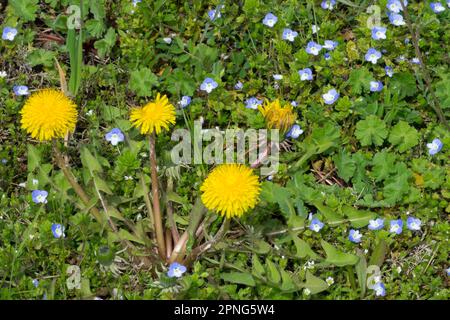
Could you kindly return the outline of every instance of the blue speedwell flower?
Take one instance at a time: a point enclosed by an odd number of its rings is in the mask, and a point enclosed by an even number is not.
[[[36,289],[39,285],[39,281],[37,279],[33,279],[32,282],[33,285]]]
[[[282,38],[284,40],[291,41],[289,42],[294,42],[295,38],[298,36],[298,32],[292,30],[287,28],[286,27],[283,31]]]
[[[60,224],[52,224],[51,228],[53,235],[56,239],[63,238],[65,237],[64,230],[65,232],[65,227]]]
[[[400,219],[396,220],[394,220],[390,221],[390,231],[391,233],[400,234],[402,233],[403,221]]]
[[[278,18],[273,14],[271,13],[267,13],[262,22],[265,25],[271,28],[277,23]]]
[[[444,11],[445,11],[445,7],[439,2],[432,2],[431,1],[430,6],[434,13],[440,13]]]
[[[376,26],[372,28],[372,39],[376,40],[385,39],[386,39],[386,33],[387,29],[384,27],[380,27]]]
[[[220,11],[215,11],[217,10],[213,9],[209,11],[208,10],[208,15],[210,19],[211,20],[213,21],[214,20],[221,17],[221,15]]]
[[[326,52],[324,55],[325,60],[330,60],[331,58],[331,57],[330,53]]]
[[[379,218],[377,219],[369,220],[369,223],[368,228],[371,230],[379,230],[383,228],[384,226],[384,219]]]
[[[378,282],[371,288],[375,291],[375,295],[378,296],[385,296],[386,293],[385,286],[382,282]]]
[[[329,91],[322,95],[322,97],[325,103],[329,105],[334,103],[339,97],[339,93],[334,89],[330,89]]]
[[[288,132],[287,131],[286,137],[289,138],[297,139],[300,135],[304,132],[298,124],[294,124]]]
[[[315,218],[311,221],[309,228],[311,230],[315,232],[319,232],[324,226],[324,222],[323,224],[319,219]]]
[[[385,70],[386,74],[388,77],[392,77],[394,72],[393,73],[393,68],[389,66],[385,66]]]
[[[320,52],[322,48],[323,47],[319,44],[313,41],[309,41],[311,42],[308,42],[306,49],[305,49],[308,54],[311,54],[317,56]]]
[[[291,103],[290,103],[293,107],[297,107],[297,102],[295,101],[291,101]]]
[[[116,146],[119,142],[123,142],[124,140],[124,135],[119,128],[113,128],[112,130],[105,135],[105,139],[110,142],[113,146]]]
[[[133,0],[132,3],[135,8],[139,2],[140,3],[143,1],[141,0]]]
[[[330,40],[326,40],[325,39],[324,44],[322,47],[327,50],[331,51],[335,49],[337,47],[338,43],[337,41]]]
[[[396,26],[400,26],[405,25],[405,22],[402,15],[394,13],[390,13],[392,14],[389,14],[389,19],[392,25]]]
[[[420,65],[420,60],[416,57],[414,58],[412,58],[410,62],[413,64],[417,64]]]
[[[409,230],[414,231],[419,231],[421,229],[421,225],[422,223],[420,219],[419,218],[409,217],[408,216],[407,222],[407,226]]]
[[[447,276],[450,276],[450,267],[446,269]],[[449,1],[448,3],[450,3]],[[450,8],[450,5],[449,6]]]
[[[211,93],[213,89],[217,88],[218,84],[211,78],[206,78],[203,82],[200,87],[200,89],[207,92],[207,93]]]
[[[283,77],[281,74],[274,74],[273,77],[275,81],[278,81],[284,78]]]
[[[322,0],[321,7],[324,9],[333,10],[334,6],[335,6],[336,2],[335,0],[324,0],[323,2]]]
[[[370,81],[370,91],[373,92],[378,92],[382,90],[383,88],[383,83],[380,81]]]
[[[304,69],[298,71],[298,72],[300,76],[301,81],[306,81],[306,80],[310,81],[313,80],[312,70],[310,68],[306,68]]]
[[[389,0],[386,6],[389,11],[396,13],[398,13],[403,10],[403,8],[400,2],[400,0]],[[403,3],[406,7],[408,3],[408,1],[406,0],[404,0]]]
[[[261,105],[263,101],[254,97],[252,97],[246,100],[246,106],[244,107],[251,109],[256,109]]]
[[[47,203],[47,199],[46,199],[48,195],[48,192],[44,190],[36,190],[32,191],[32,199],[34,203]]]
[[[362,239],[362,234],[357,230],[351,229],[349,233],[349,240],[352,242],[356,243],[360,243]]]
[[[3,29],[2,38],[4,40],[13,41],[18,32],[17,29],[10,27],[6,27]]]
[[[430,143],[426,143],[428,144],[426,145],[429,150],[428,150],[430,155],[434,155],[439,152],[442,148],[443,147],[443,143],[439,139],[435,138],[437,139],[432,139],[434,140]]]
[[[183,275],[182,274],[186,272],[186,267],[178,263],[174,262],[169,267],[169,269],[167,274],[170,278],[177,277],[175,278],[179,278]]]
[[[181,108],[186,108],[191,102],[191,97],[189,96],[183,96],[179,102],[178,102]]]
[[[13,87],[13,93],[14,91],[15,95],[20,96],[29,95],[29,88],[26,86],[22,85],[18,85]]]
[[[382,55],[381,52],[373,48],[370,48],[367,52],[365,56],[365,60],[371,62],[372,64],[376,64],[378,60],[379,59],[380,59]]]
[[[237,90],[241,90],[243,87],[243,83],[240,81],[239,81],[235,84],[234,88]]]

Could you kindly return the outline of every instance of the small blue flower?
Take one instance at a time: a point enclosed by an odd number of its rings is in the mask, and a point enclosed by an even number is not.
[[[324,44],[322,47],[327,50],[331,51],[335,49],[337,47],[338,43],[337,41],[330,40],[326,40],[325,39]]]
[[[277,23],[278,18],[274,15],[271,13],[267,13],[262,22],[265,25],[271,28]]]
[[[400,219],[396,220],[394,220],[390,221],[390,231],[391,233],[400,234],[402,233],[403,221]]]
[[[8,160],[4,158],[1,160],[2,165],[3,164],[7,164]]]
[[[440,139],[435,138],[431,143],[427,143],[427,145],[426,145],[429,150],[429,154],[431,155],[435,155],[437,153],[442,149],[443,145],[443,144]]]
[[[65,232],[65,227],[60,224],[52,224],[51,228],[53,235],[56,239],[63,238],[65,237],[64,230]]]
[[[322,0],[321,7],[324,9],[333,10],[334,6],[336,3],[336,1],[334,0],[324,0],[323,2]]]
[[[403,10],[402,6],[399,0],[389,0],[386,6],[389,11],[396,13],[398,13]],[[406,7],[408,3],[406,0],[405,0],[403,2]]]
[[[235,87],[234,85],[235,90],[242,90],[243,86],[243,83],[240,81],[238,81],[235,85]]]
[[[339,98],[340,94],[334,89],[330,89],[329,91],[322,95],[322,97],[324,100],[325,104],[329,104],[328,105],[332,104]]]
[[[119,142],[123,142],[124,140],[124,135],[119,128],[113,128],[112,130],[105,135],[105,139],[110,142],[113,146],[116,146]]]
[[[322,48],[322,46],[313,41],[309,41],[311,42],[308,42],[306,49],[305,49],[308,54],[311,54],[317,56],[320,52]]]
[[[382,282],[377,282],[372,288],[375,292],[376,296],[385,296],[386,293],[385,286]]]
[[[385,39],[386,39],[386,33],[387,29],[384,27],[379,27],[377,26],[372,28],[372,39],[376,40]]]
[[[29,95],[29,88],[26,86],[22,85],[18,85],[13,87],[13,93],[14,91],[15,95],[20,96]]]
[[[450,9],[450,0],[447,0],[447,5]]]
[[[301,81],[309,81],[313,80],[312,70],[309,68],[304,68],[306,69],[299,70],[298,73],[300,76]]]
[[[402,15],[394,13],[390,13],[392,14],[389,14],[389,19],[392,25],[396,26],[400,26],[405,25],[405,22]]]
[[[450,267],[446,269],[447,276],[450,276]],[[448,1],[448,3],[449,3],[449,2]],[[450,5],[449,6],[450,8]]]
[[[275,81],[278,81],[283,79],[283,76],[280,74],[274,74],[273,77]]]
[[[139,2],[140,4],[142,0],[133,0],[132,3],[132,4],[135,8]]]
[[[184,108],[188,106],[191,102],[191,97],[189,96],[183,96],[179,102],[178,102],[181,108]]]
[[[376,64],[378,60],[379,59],[380,59],[382,55],[381,52],[376,50],[377,49],[371,48],[367,51],[367,52],[365,56],[365,60],[371,62],[372,64]]]
[[[382,90],[383,88],[383,83],[380,81],[370,81],[370,91],[373,92],[378,92]]]
[[[331,58],[331,57],[330,53],[326,52],[324,55],[325,60],[330,60]]]
[[[420,65],[420,60],[416,57],[412,59],[411,58],[411,63],[414,64]]]
[[[445,7],[439,2],[432,2],[431,1],[430,6],[434,13],[440,13],[444,11],[445,11]]]
[[[4,40],[13,41],[18,32],[17,29],[10,27],[6,27],[3,29],[2,38]]]
[[[386,74],[388,77],[392,77],[394,72],[393,73],[393,68],[389,66],[385,66],[385,70]]]
[[[291,41],[289,42],[294,42],[295,38],[298,36],[298,32],[292,30],[287,28],[286,27],[283,31],[282,38],[284,40]]]
[[[167,274],[170,278],[177,277],[175,278],[179,278],[183,275],[182,274],[186,272],[186,267],[178,263],[174,262],[169,267],[169,269]]]
[[[256,109],[261,105],[263,101],[258,99],[254,97],[252,97],[246,100],[246,106],[244,107],[251,109]]]
[[[217,88],[218,84],[211,78],[206,78],[203,82],[200,87],[200,89],[207,92],[207,93],[211,93],[213,89]]]
[[[315,218],[311,221],[309,228],[311,230],[316,232],[320,232],[320,230],[324,227],[324,223],[322,223],[319,219]]]
[[[293,107],[297,107],[297,102],[295,101],[291,101],[291,103],[290,103]]]
[[[216,11],[216,9],[211,9],[213,10],[208,11],[208,15],[211,21],[215,21],[214,20],[221,17],[221,15],[220,11]]]
[[[47,199],[46,199],[48,195],[48,192],[44,190],[36,190],[32,191],[32,201],[35,203],[47,203]]]
[[[304,132],[298,124],[294,124],[288,132],[287,131],[286,137],[289,138],[297,139],[300,135]]]
[[[360,243],[362,239],[362,234],[357,230],[351,229],[349,233],[349,240],[352,242],[356,243]]]
[[[369,220],[369,223],[368,228],[371,230],[379,230],[383,228],[384,226],[384,219],[378,218],[379,219]]]
[[[32,282],[33,285],[36,289],[39,285],[39,281],[37,279],[33,279]]]
[[[421,229],[421,225],[422,223],[420,219],[419,218],[409,217],[408,216],[407,223],[407,227],[412,231],[419,231]]]

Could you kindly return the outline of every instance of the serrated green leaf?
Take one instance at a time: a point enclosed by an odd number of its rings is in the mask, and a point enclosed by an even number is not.
[[[281,279],[281,276],[277,267],[270,259],[266,259],[267,272],[266,273],[268,277],[268,280],[276,284],[280,283]]]
[[[129,83],[130,89],[134,91],[138,96],[146,97],[151,95],[151,88],[158,85],[158,78],[150,69],[146,68],[142,68],[131,72],[130,82]]]
[[[328,289],[328,284],[323,280],[313,275],[308,271],[306,273],[306,281],[304,284],[305,288],[309,289],[311,294],[316,294]]]
[[[353,228],[361,228],[366,226],[369,224],[369,220],[373,219],[376,217],[376,213],[369,211],[355,209],[354,207],[346,206],[344,206],[342,210],[342,211],[348,218]]]
[[[22,19],[23,22],[34,21],[36,18],[36,13],[38,9],[38,0],[10,0],[9,3],[12,7],[15,14]]]
[[[372,145],[378,146],[382,145],[388,134],[388,131],[384,122],[376,116],[370,115],[364,120],[359,121],[356,126],[355,134],[357,138],[360,142],[362,146],[367,146]]]
[[[221,279],[228,282],[246,285],[247,286],[255,286],[256,284],[251,274],[247,273],[237,272],[231,272],[227,273],[222,273],[221,275]]]
[[[291,234],[291,236],[296,248],[296,256],[303,259],[303,258],[310,257],[311,259],[315,259],[319,257],[318,256],[311,248],[307,242],[297,236],[293,234]]]
[[[338,171],[339,176],[345,181],[348,182],[353,175],[355,171],[356,167],[356,163],[355,162],[352,158],[349,153],[348,154],[345,150],[341,150],[338,154],[333,157],[333,160],[336,167]]]
[[[326,254],[326,259],[325,261],[333,265],[340,266],[354,265],[359,262],[359,257],[355,255],[343,252],[335,248],[335,247],[323,240],[321,240],[321,244]]]
[[[413,147],[417,145],[419,141],[419,135],[416,129],[410,126],[405,121],[401,121],[393,127],[390,134],[388,139],[390,143],[396,146],[400,153],[408,151]]]

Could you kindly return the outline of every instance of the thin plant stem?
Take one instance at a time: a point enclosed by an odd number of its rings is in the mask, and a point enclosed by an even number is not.
[[[55,157],[56,162],[58,166],[62,171],[67,180],[70,184],[83,203],[87,206],[89,205],[90,201],[89,197],[79,183],[77,182],[75,177],[66,163],[65,159],[58,147],[56,141],[53,144],[53,149]],[[95,207],[88,209],[94,217],[99,223],[103,225],[104,220],[99,210]]]
[[[422,72],[425,82],[427,88],[431,96],[430,104],[437,115],[441,123],[450,131],[450,126],[447,121],[443,112],[439,105],[438,100],[435,94],[431,84],[432,80],[428,70],[424,62],[423,56],[421,51],[419,47],[419,31],[415,32],[413,27],[411,18],[409,14],[407,6],[405,5],[403,1],[400,1],[405,17],[405,20],[411,35],[412,39],[413,47],[414,45],[416,55],[419,60]]]
[[[153,204],[154,226],[158,247],[158,251],[160,256],[164,259],[166,254],[165,242],[161,211],[160,209],[159,192],[158,188],[159,188],[158,182],[157,169],[156,153],[155,144],[155,132],[149,135],[150,159],[151,178],[152,196]]]

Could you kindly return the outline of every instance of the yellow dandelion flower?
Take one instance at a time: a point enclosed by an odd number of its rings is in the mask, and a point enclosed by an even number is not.
[[[260,111],[264,117],[269,128],[278,129],[284,132],[290,129],[294,123],[296,119],[297,115],[293,110],[292,105],[288,104],[282,107],[278,99],[272,102],[265,100],[264,106],[259,106]]]
[[[143,107],[139,108],[134,108],[131,112],[130,119],[132,123],[136,128],[140,128],[140,132],[144,134],[156,132],[156,135],[160,133],[162,129],[169,130],[169,124],[175,124],[175,109],[173,105],[169,103],[168,99],[166,95],[160,96],[160,94],[158,93],[155,101],[147,104]]]
[[[32,94],[26,101],[24,106],[20,112],[22,116],[21,121],[21,127],[27,131],[32,137],[43,141],[55,138],[63,138],[69,132],[74,131],[77,118],[77,114],[76,105],[69,98],[65,96],[63,92],[53,89],[43,89]]]
[[[203,183],[200,189],[203,193],[201,197],[202,201],[207,208],[229,218],[235,216],[239,217],[247,211],[255,207],[258,201],[258,197],[260,192],[260,184],[257,176],[253,174],[253,170],[243,165],[237,164],[224,164],[215,168],[208,176]]]

